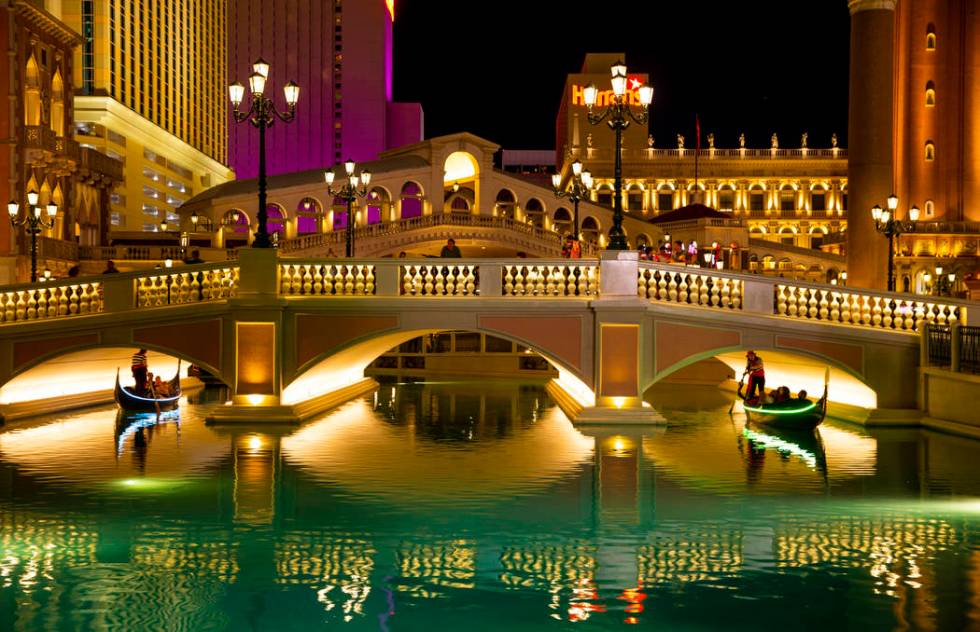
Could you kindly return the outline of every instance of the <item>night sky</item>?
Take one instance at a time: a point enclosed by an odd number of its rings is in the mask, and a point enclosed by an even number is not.
[[[828,147],[833,132],[846,147],[849,17],[845,0],[752,0],[745,2],[634,0],[591,3],[591,12],[576,11],[583,3],[551,0],[494,0],[490,2],[450,2],[446,0],[396,0],[394,97],[398,101],[419,101],[424,106],[426,138],[466,130],[512,149],[554,149],[555,119],[566,75],[579,70],[586,52],[625,52],[629,71],[648,72],[656,91],[650,126],[658,147],[676,147],[676,133],[683,133],[693,148],[695,112],[699,114],[703,136],[714,131],[717,147],[736,147],[739,132],[746,132],[748,147],[768,147],[771,133],[778,132],[781,147],[799,147],[801,132],[808,131],[810,148]],[[616,20],[608,14],[615,9],[623,18]]]

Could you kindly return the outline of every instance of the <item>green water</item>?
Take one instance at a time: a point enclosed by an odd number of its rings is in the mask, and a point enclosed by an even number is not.
[[[187,405],[175,416],[118,427],[115,409],[105,408],[10,425],[0,431],[0,630],[536,630],[559,629],[757,630],[761,629],[980,630],[980,443],[922,431],[865,432],[849,426],[826,425],[816,437],[776,435],[728,417],[725,400],[701,402],[706,411],[667,411],[668,429],[575,429],[538,386],[436,383],[390,386],[298,427],[207,427],[202,420],[206,405]]]

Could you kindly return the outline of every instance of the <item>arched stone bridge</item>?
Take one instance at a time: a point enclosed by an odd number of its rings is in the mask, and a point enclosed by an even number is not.
[[[578,421],[655,421],[658,415],[641,400],[648,387],[683,367],[709,357],[718,357],[735,367],[744,349],[768,350],[773,356],[833,368],[831,399],[854,407],[915,410],[920,331],[924,321],[967,322],[967,303],[953,300],[923,301],[913,297],[638,261],[633,252],[605,253],[602,260],[467,259],[451,260],[337,260],[280,258],[276,250],[247,249],[236,262],[113,275],[40,285],[0,287],[0,396],[5,404],[15,403],[10,384],[29,384],[32,375],[60,357],[90,349],[146,347],[207,368],[231,387],[233,404],[215,408],[215,419],[244,421],[301,419],[374,386],[362,372],[378,355],[418,334],[450,329],[486,332],[521,342],[550,360],[560,371],[552,389],[559,403]],[[84,360],[71,370],[85,370]]]

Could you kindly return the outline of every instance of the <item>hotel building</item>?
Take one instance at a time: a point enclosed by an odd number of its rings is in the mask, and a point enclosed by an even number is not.
[[[94,148],[124,163],[125,181],[112,195],[111,222],[112,233],[158,231],[161,220],[176,221],[175,208],[201,190],[233,179],[234,173],[226,166],[228,117],[226,57],[226,1],[220,0],[49,0],[50,10],[83,37],[74,62],[75,98],[74,137],[81,146]]]
[[[423,134],[421,105],[392,102],[392,34],[395,0],[238,0],[228,3],[228,82],[239,81],[246,85],[254,62],[260,57],[270,64],[270,75],[266,90],[282,105],[282,86],[291,79],[302,87],[294,122],[275,125],[266,133],[267,171],[271,175],[328,167],[350,158],[359,161],[375,160],[382,151],[422,141]],[[258,136],[250,124],[231,125],[229,140],[230,164],[240,179],[257,176]]]
[[[45,9],[41,1],[5,0],[0,15],[0,30],[6,34],[8,62],[0,66],[0,87],[9,97],[0,108],[0,136],[6,140],[0,147],[0,167],[8,175],[0,181],[0,199],[17,203],[21,219],[29,212],[28,193],[38,193],[38,206],[57,205],[52,227],[43,229],[37,240],[38,271],[48,270],[61,277],[78,258],[79,245],[97,245],[103,241],[107,232],[110,194],[123,177],[121,163],[73,141],[74,52],[81,42],[80,37]],[[31,242],[23,227],[12,228],[9,220],[0,221],[0,284],[29,279]]]
[[[708,129],[695,167],[696,139],[672,138],[668,147],[655,142],[645,125],[632,124],[623,134],[623,208],[627,214],[648,220],[697,201],[744,220],[751,237],[797,248],[818,249],[827,235],[847,229],[847,151],[836,146],[836,139],[825,138],[821,149],[808,148],[809,140],[793,140],[798,148],[779,148],[777,139],[768,139],[768,148],[746,148],[744,138],[734,150],[717,147]],[[556,124],[557,165],[562,173],[567,173],[573,161],[580,160],[596,181],[592,199],[603,206],[613,206],[614,186],[614,135],[603,126],[590,126],[582,92],[586,85],[609,86],[609,68],[616,60],[625,60],[625,54],[587,54],[581,73],[568,75]],[[647,82],[647,75],[629,75],[639,83]],[[601,91],[597,111],[604,107],[603,95]]]

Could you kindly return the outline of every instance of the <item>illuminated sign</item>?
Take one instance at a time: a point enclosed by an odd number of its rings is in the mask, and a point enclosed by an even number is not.
[[[629,75],[628,80],[626,98],[628,105],[640,107],[642,105],[639,95],[639,88],[645,83],[641,75]],[[598,92],[595,107],[606,107],[613,103],[615,95],[612,89],[610,89]],[[585,86],[572,84],[571,88],[572,94],[571,105],[580,106],[585,106],[584,95]]]
[[[395,4],[395,0],[385,0],[385,3],[392,21],[394,21],[394,16],[395,10],[394,6]]]

